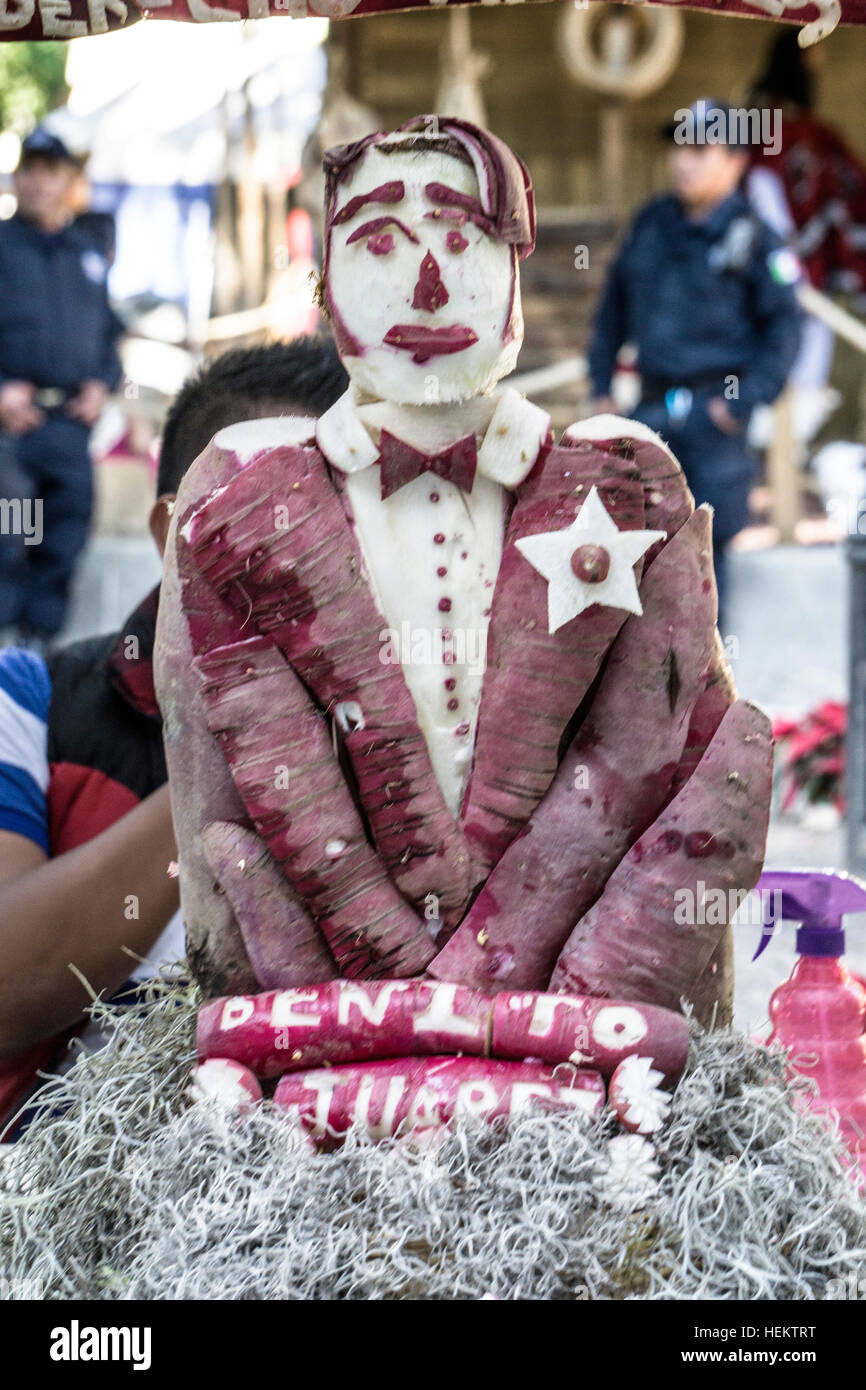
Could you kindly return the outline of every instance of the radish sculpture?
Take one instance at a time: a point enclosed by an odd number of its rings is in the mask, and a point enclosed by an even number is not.
[[[443,1123],[462,1108],[498,1116],[534,1102],[592,1111],[611,1067],[633,1056],[670,1082],[686,1061],[686,1003],[703,1019],[729,1017],[732,985],[730,925],[700,910],[706,888],[751,889],[761,871],[772,786],[768,720],[736,696],[717,635],[710,512],[695,508],[679,465],[661,439],[637,423],[605,415],[572,426],[556,445],[547,414],[506,384],[523,340],[518,263],[534,249],[534,204],[528,169],[497,137],[467,122],[429,116],[327,153],[323,301],[351,384],[321,419],[283,418],[239,424],[219,432],[182,483],[169,540],[157,631],[156,680],[163,717],[190,963],[204,995],[199,1056],[282,1081],[276,1099],[316,1131],[366,1116],[370,1132]],[[324,1088],[320,1069],[348,1068]]]

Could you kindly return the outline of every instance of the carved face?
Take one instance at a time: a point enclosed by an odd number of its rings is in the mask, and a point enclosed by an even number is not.
[[[360,387],[385,400],[418,405],[461,401],[489,389],[513,368],[521,345],[523,330],[515,249],[489,233],[473,169],[455,156],[421,146],[417,152],[384,153],[375,146],[360,159],[342,184],[327,234],[326,297],[336,339],[348,373]]]

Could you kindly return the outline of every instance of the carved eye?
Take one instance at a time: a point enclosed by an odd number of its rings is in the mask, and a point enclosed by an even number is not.
[[[446,246],[448,250],[454,254],[458,254],[465,250],[469,243],[462,233],[457,230],[451,229],[446,236]]]
[[[366,246],[369,252],[374,255],[386,255],[393,250],[395,243],[395,239],[392,233],[388,232],[372,234],[367,240]]]

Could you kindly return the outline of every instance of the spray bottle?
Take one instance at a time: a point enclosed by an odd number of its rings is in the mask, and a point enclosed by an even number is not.
[[[843,872],[811,871],[766,871],[759,882],[764,908],[764,927],[754,960],[766,949],[778,920],[798,921],[796,948],[799,958],[789,979],[772,993],[769,1009],[772,1028],[771,1040],[790,1050],[791,1070],[814,1079],[819,1091],[804,1102],[819,1113],[836,1112],[841,1135],[866,1174],[866,989],[844,964],[845,935],[841,920],[846,913],[866,910],[866,884]]]

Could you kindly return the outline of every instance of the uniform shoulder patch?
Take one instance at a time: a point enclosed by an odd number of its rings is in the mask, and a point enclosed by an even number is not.
[[[777,247],[767,255],[767,265],[773,280],[780,284],[791,285],[797,283],[803,278],[804,273],[802,263],[793,251],[787,247]]]
[[[96,284],[100,284],[105,281],[107,272],[107,262],[101,254],[93,249],[88,249],[81,255],[81,263],[82,269],[87,279]]]

